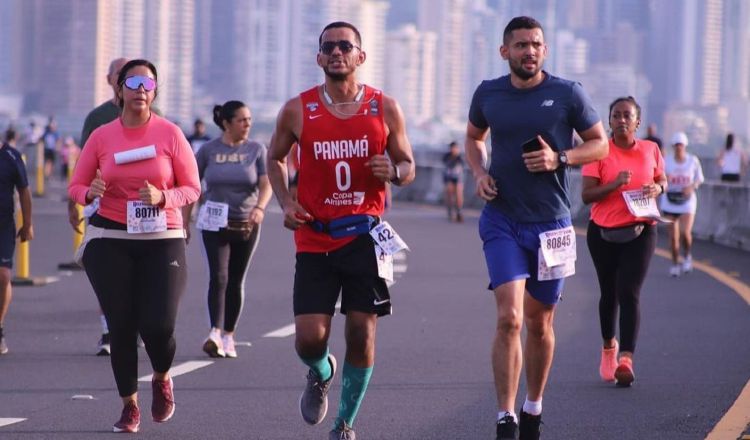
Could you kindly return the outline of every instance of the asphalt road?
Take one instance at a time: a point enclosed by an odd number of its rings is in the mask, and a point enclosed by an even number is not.
[[[642,293],[642,324],[635,365],[637,380],[632,388],[622,389],[600,382],[597,374],[600,344],[597,312],[598,286],[584,239],[579,239],[577,274],[568,280],[563,299],[556,312],[556,355],[544,402],[544,439],[704,439],[736,399],[750,377],[750,326],[748,303],[727,286],[701,270],[676,279],[668,278],[668,260],[656,255]],[[442,209],[399,204],[387,217],[412,249],[397,265],[399,279],[392,289],[394,315],[380,320],[375,373],[355,426],[359,439],[493,439],[496,408],[490,363],[490,344],[495,324],[494,299],[486,289],[487,277],[476,226],[477,213],[468,213],[465,224],[448,224]],[[283,229],[278,211],[271,210],[265,219],[260,246],[247,278],[245,308],[238,328],[238,340],[248,344],[238,347],[239,359],[208,359],[200,349],[208,330],[205,295],[207,275],[200,239],[189,245],[189,282],[178,316],[176,370],[197,368],[175,377],[176,414],[169,423],[155,424],[148,415],[151,393],[148,382],[141,382],[142,423],[139,438],[222,439],[325,439],[332,426],[340,390],[338,379],[331,390],[331,409],[325,423],[311,428],[300,419],[297,406],[306,371],[293,350],[291,299],[294,254],[291,233]],[[84,273],[59,273],[61,281],[41,287],[17,287],[5,327],[10,353],[0,358],[0,439],[86,439],[107,437],[121,409],[108,359],[93,355],[99,334],[97,305]],[[71,259],[71,236],[61,201],[36,199],[36,237],[31,247],[32,275],[58,275],[57,264]],[[698,261],[727,272],[733,279],[750,283],[750,254],[700,242],[693,253]],[[342,360],[344,352],[342,316],[335,317],[330,351]],[[151,374],[145,351],[140,350],[140,375]],[[524,390],[520,391],[517,405],[523,402]],[[7,424],[12,417],[25,420]]]

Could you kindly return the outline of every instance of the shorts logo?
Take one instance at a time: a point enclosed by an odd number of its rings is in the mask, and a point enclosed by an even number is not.
[[[541,107],[552,107],[554,103],[554,100],[549,99],[542,102]]]
[[[175,260],[170,263],[170,266],[176,267],[180,267],[179,263]]]
[[[377,306],[387,303],[391,300],[387,299],[383,300],[377,300],[377,299],[373,301],[373,303],[376,307]]]
[[[0,258],[0,262],[5,263],[11,262],[11,259],[9,258]]]

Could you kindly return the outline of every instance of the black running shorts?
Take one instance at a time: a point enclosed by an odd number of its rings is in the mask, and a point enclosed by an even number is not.
[[[336,250],[326,253],[299,252],[296,256],[296,267],[293,299],[295,316],[305,314],[321,314],[334,315],[335,306],[340,292],[342,297],[341,304],[341,313],[346,314],[347,310],[376,314],[382,316],[391,314],[390,296],[385,280],[379,277],[373,239],[367,234],[362,234],[350,243]]]
[[[16,232],[15,223],[12,216],[3,216],[0,220],[0,267],[12,268],[16,242]]]

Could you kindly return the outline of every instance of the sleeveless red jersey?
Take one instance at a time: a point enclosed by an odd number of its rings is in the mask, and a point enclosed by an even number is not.
[[[374,176],[365,163],[375,154],[385,154],[387,138],[383,113],[383,96],[381,91],[365,85],[362,103],[354,115],[343,120],[329,111],[321,100],[317,86],[300,94],[303,108],[303,124],[299,142],[298,203],[317,220],[326,223],[334,219],[355,214],[383,215],[386,185]],[[295,241],[298,252],[326,252],[334,250],[352,241],[355,237],[335,239],[324,233],[316,232],[307,224],[295,231]]]

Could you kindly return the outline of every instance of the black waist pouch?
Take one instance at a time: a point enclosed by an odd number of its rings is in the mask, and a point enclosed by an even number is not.
[[[645,228],[644,223],[635,223],[637,224],[614,228],[610,228],[600,227],[600,236],[605,241],[613,243],[627,243],[639,237]]]

